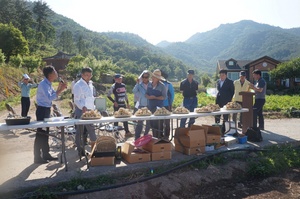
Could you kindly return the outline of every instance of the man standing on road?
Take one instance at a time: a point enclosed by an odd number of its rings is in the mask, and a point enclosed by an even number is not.
[[[140,78],[137,79],[137,82],[134,88],[133,89],[133,93],[137,96],[139,100],[137,101],[138,105],[138,109],[149,106],[148,105],[148,100],[145,95],[146,95],[147,89],[149,83],[150,73],[148,70],[144,70],[140,76],[142,79],[140,83]],[[135,129],[135,140],[136,140],[141,137],[140,136],[143,128],[143,122],[141,119],[140,122],[139,120]],[[150,121],[148,120],[146,120],[146,124],[145,128],[144,135],[146,135],[149,133],[150,127]]]
[[[114,78],[115,82],[111,87],[107,94],[108,99],[113,102],[114,106],[114,111],[118,111],[121,107],[130,109],[130,104],[129,106],[128,98],[126,92],[126,86],[123,82],[122,84],[122,78],[121,74],[115,74]],[[132,135],[128,127],[128,122],[123,122],[123,124],[125,131],[125,136],[127,137],[131,137]],[[118,126],[118,122],[116,122],[115,121],[114,126]],[[110,96],[113,94],[114,95],[114,99]],[[127,107],[126,105],[127,103]]]
[[[220,79],[217,82],[217,91],[218,91],[216,99],[216,105],[217,103],[220,107],[221,108],[229,102],[231,102],[234,94],[234,86],[233,81],[227,78],[227,72],[225,69],[221,69],[219,72]],[[228,115],[226,114],[224,115],[223,116],[223,127],[226,120],[227,122],[228,120]],[[220,123],[220,115],[217,115],[215,118],[215,122],[218,123]],[[222,130],[225,131],[225,129]]]
[[[194,75],[194,70],[188,70],[187,78],[181,82],[180,86],[180,90],[182,93],[184,98],[183,101],[183,106],[189,110],[190,112],[194,112],[194,109],[197,108],[198,104],[197,92],[198,88],[198,82],[193,79]],[[180,126],[181,128],[185,128],[187,118],[182,118],[180,122]],[[195,123],[195,118],[190,118],[189,120],[188,127]]]
[[[256,85],[250,84],[250,88],[254,90],[255,92],[255,100],[254,107],[256,110],[257,115],[259,123],[259,128],[260,130],[264,130],[264,122],[263,111],[263,107],[265,103],[266,88],[267,86],[266,82],[261,76],[261,71],[256,69],[256,70],[253,71],[253,77],[256,82]],[[257,118],[254,119],[257,120]],[[256,121],[255,123],[257,123]]]
[[[18,82],[18,85],[21,89],[21,108],[22,106],[21,115],[22,117],[26,117],[28,114],[28,113],[30,106],[30,89],[38,86],[37,85],[37,84],[33,82],[27,74],[24,74],[23,77],[22,81]]]
[[[58,78],[58,74],[53,66],[46,66],[43,70],[44,78],[38,86],[37,91],[36,98],[37,106],[36,115],[37,121],[42,121],[46,118],[50,118],[51,107],[52,105],[52,101],[57,98],[62,91],[67,88],[67,84],[60,81],[56,92],[52,86],[52,82]],[[38,127],[37,131],[36,136],[34,143],[34,163],[41,164],[47,163],[52,160],[56,160],[59,158],[52,157],[49,153],[49,145],[48,141],[49,135],[49,128],[43,129]],[[41,150],[42,152],[42,158],[41,155]]]
[[[93,84],[91,80],[92,76],[92,69],[88,67],[86,67],[82,69],[81,74],[81,79],[75,83],[74,87],[73,88],[74,92],[75,114],[74,112],[75,118],[76,119],[77,119],[81,118],[82,114],[89,110],[93,110],[95,109],[94,102],[94,88]],[[80,128],[76,127],[76,133],[75,142],[77,147],[78,153],[79,156],[83,156],[85,155],[82,147],[81,140],[82,140],[80,134],[84,132],[80,132]],[[91,147],[95,144],[96,138],[95,130],[92,124],[86,124],[88,125],[84,125],[84,127],[89,135]]]
[[[238,93],[242,92],[249,91],[249,87],[250,83],[246,78],[246,73],[245,71],[241,71],[240,74],[240,78],[234,81],[234,95],[233,97],[235,102],[239,103],[242,107],[242,96]],[[242,113],[240,113],[240,119],[239,117],[238,127],[241,128],[242,128]],[[237,114],[233,114],[233,121],[236,121],[237,119]]]

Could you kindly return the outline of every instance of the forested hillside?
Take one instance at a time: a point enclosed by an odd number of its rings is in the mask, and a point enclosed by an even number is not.
[[[192,65],[203,71],[208,71],[211,73],[215,72],[216,60],[233,58],[238,59],[249,60],[253,59],[253,60],[266,55],[278,60],[286,60],[300,56],[300,28],[284,29],[264,24],[260,24],[249,20],[244,20],[239,22],[231,24],[224,24],[213,30],[202,33],[197,33],[184,42],[172,43],[168,45],[164,44],[165,45],[159,45],[164,51],[183,61],[184,63]]]
[[[159,68],[168,73],[170,78],[176,78],[181,79],[186,76],[187,65],[162,51],[158,48],[152,45],[137,35],[129,33],[117,33],[111,32],[103,33],[99,33],[88,30],[74,21],[56,13],[51,10],[45,1],[36,1],[32,2],[21,0],[0,0],[0,22],[3,26],[3,29],[17,31],[19,35],[18,38],[22,43],[24,49],[19,52],[7,49],[7,43],[0,43],[0,48],[5,56],[6,65],[18,67],[27,67],[23,61],[28,56],[33,56],[39,61],[39,65],[42,65],[41,58],[53,55],[60,51],[71,54],[75,54],[79,57],[72,59],[68,68],[69,74],[77,73],[83,65],[89,65],[93,68],[110,73],[120,72],[126,76],[132,77],[139,74],[146,69],[152,70]],[[7,35],[3,34],[0,37],[0,41],[7,40]],[[101,76],[95,76],[93,80],[97,82]],[[15,49],[20,49],[20,45],[15,42]],[[33,71],[35,67],[31,67]]]

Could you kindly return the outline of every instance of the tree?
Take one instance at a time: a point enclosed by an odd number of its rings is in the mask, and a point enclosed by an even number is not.
[[[72,53],[74,48],[73,36],[71,31],[67,30],[68,31],[62,31],[61,35],[60,36],[60,44],[62,47],[62,51],[70,53]]]
[[[10,56],[19,54],[21,55],[25,55],[29,52],[28,43],[26,39],[22,35],[21,31],[14,27],[11,23],[9,24],[1,24],[0,22],[0,48],[6,57],[6,62],[9,62]]]
[[[208,75],[207,73],[206,73],[202,75],[201,80],[203,86],[206,87],[211,83],[211,79]]]
[[[47,4],[41,0],[34,2],[33,13],[35,13],[37,26],[36,25],[37,39],[38,39],[40,43],[46,42],[50,42],[55,36],[55,29],[52,25],[48,20],[47,18],[50,16],[50,10]]]
[[[290,60],[290,61],[278,64],[276,68],[271,71],[270,72],[272,78],[277,79],[297,78],[299,78],[300,76],[300,58],[295,58],[297,59]]]
[[[35,71],[40,65],[42,60],[41,59],[41,58],[33,56],[27,56],[23,58],[23,66],[27,68],[28,72],[31,73]]]
[[[5,61],[5,55],[3,54],[1,48],[0,50],[0,67]]]

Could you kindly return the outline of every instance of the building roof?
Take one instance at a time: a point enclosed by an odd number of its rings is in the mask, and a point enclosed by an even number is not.
[[[44,60],[57,59],[69,59],[76,55],[77,54],[67,54],[60,51],[55,55],[50,57],[46,57],[42,59]]]
[[[220,69],[224,68],[222,69],[235,70],[244,70],[246,65],[251,62],[253,61],[251,60],[238,60],[230,59],[228,60],[218,60],[218,64],[219,68]],[[236,64],[231,66],[227,65],[226,63],[230,61],[231,61],[231,60],[236,62]]]

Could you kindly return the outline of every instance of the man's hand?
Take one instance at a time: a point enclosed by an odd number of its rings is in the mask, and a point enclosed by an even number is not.
[[[85,113],[87,111],[87,107],[84,106],[82,109],[82,113]]]
[[[150,96],[146,94],[145,97],[148,99],[154,99],[156,97],[152,95]]]
[[[114,107],[118,107],[118,103],[116,102],[114,102]]]

